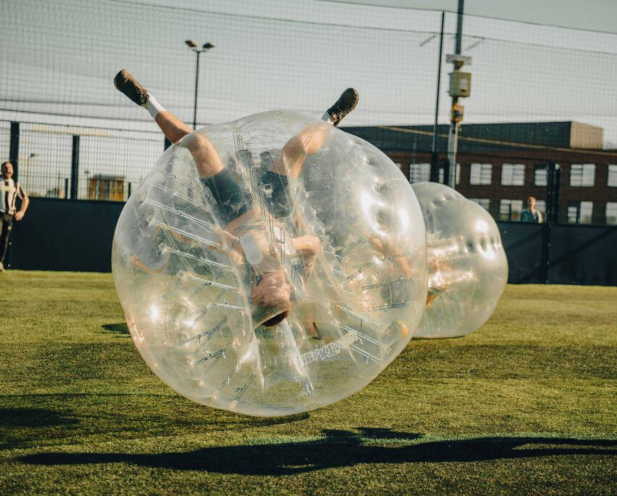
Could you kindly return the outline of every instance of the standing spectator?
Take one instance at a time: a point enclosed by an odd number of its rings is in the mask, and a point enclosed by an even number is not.
[[[544,221],[542,212],[536,210],[536,198],[532,196],[527,199],[527,208],[522,211],[520,218],[521,222],[534,223],[541,223]]]
[[[22,221],[29,204],[29,199],[20,184],[15,182],[12,178],[14,171],[12,163],[9,161],[3,162],[0,169],[2,178],[0,182],[0,273],[5,270],[3,263],[8,248],[13,220]],[[21,201],[20,209],[16,211],[16,200],[18,197]]]

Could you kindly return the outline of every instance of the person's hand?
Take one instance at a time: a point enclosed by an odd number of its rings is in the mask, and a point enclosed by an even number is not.
[[[238,242],[238,238],[232,234],[227,231],[223,230],[217,230],[219,231],[215,231],[221,236],[221,238],[227,245],[231,247],[237,242]]]
[[[14,217],[16,221],[21,221],[23,219],[24,215],[24,213],[20,211],[18,211],[15,215]]]
[[[232,262],[238,265],[241,265],[245,263],[245,259],[243,251],[238,238],[232,234],[222,229],[219,233],[225,245],[229,247],[227,254]]]

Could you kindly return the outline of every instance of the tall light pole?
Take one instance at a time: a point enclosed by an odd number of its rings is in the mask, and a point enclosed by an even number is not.
[[[445,12],[442,11],[440,37],[438,63],[437,84],[436,97],[435,116],[432,141],[431,154],[430,182],[439,182],[439,163],[437,149],[437,137],[438,129],[439,109],[441,85],[441,71],[442,67],[443,45],[445,18]]]
[[[200,57],[201,53],[205,52],[215,47],[215,44],[208,42],[204,44],[199,49],[197,43],[193,40],[186,40],[185,42],[188,47],[197,54],[196,63],[195,83],[194,104],[193,129],[196,129],[197,119],[198,86],[199,78],[199,67]]]
[[[448,177],[447,184],[455,190],[456,183],[458,136],[460,124],[463,119],[464,107],[458,103],[460,97],[466,97],[470,96],[471,88],[471,74],[459,70],[465,65],[471,64],[471,57],[461,56],[463,15],[464,11],[464,0],[459,0],[458,5],[457,26],[455,50],[455,55],[447,55],[447,62],[453,63],[454,69],[450,76],[450,88],[449,92],[452,99],[451,118],[448,141]]]

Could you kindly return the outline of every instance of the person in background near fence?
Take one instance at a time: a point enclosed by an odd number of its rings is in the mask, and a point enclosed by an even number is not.
[[[21,185],[12,179],[14,171],[12,163],[9,160],[1,164],[0,199],[0,272],[4,272],[4,261],[9,243],[13,220],[20,221],[23,219],[29,204],[29,199]],[[18,197],[21,201],[20,209],[16,211],[16,200]]]
[[[521,222],[534,223],[543,223],[543,213],[536,209],[536,198],[532,196],[527,199],[527,208],[522,211],[520,218]]]

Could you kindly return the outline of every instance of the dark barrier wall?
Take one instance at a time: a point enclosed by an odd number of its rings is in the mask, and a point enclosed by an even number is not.
[[[12,243],[8,258],[8,264],[11,269],[107,272],[111,270],[111,247],[115,226],[124,204],[119,202],[77,201],[37,198],[31,198],[31,204],[24,221],[14,223]],[[538,283],[604,285],[617,286],[617,228],[604,226],[562,225],[549,226],[508,222],[498,222],[509,263],[509,282],[517,284],[526,283]],[[544,240],[550,241],[550,251],[543,251]]]
[[[551,226],[510,222],[498,222],[509,263],[509,283],[538,283],[617,286],[617,228],[605,226],[571,225],[555,225]],[[543,261],[543,247],[545,237],[550,244],[546,257]]]
[[[572,284],[574,280],[575,284],[617,286],[617,228],[605,228],[597,226],[580,226],[576,229],[569,229],[569,225],[556,225],[551,230],[550,268],[548,282],[552,284]]]
[[[543,226],[538,224],[533,224],[510,222],[500,222],[498,225],[501,231],[502,241],[508,259],[509,269],[509,278],[508,282],[519,284],[526,283],[530,284],[545,283],[542,277],[541,263],[542,259]]]
[[[8,255],[10,268],[28,270],[84,271],[100,272],[111,272],[111,248],[114,230],[119,216],[124,204],[118,202],[80,201],[40,198],[33,197],[25,217],[21,222],[14,222],[10,251]]]

